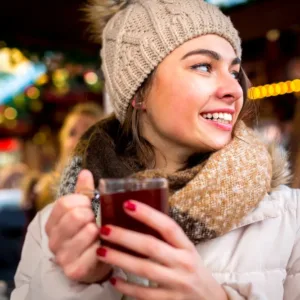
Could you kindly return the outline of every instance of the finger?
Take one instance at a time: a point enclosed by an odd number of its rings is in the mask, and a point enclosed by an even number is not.
[[[143,203],[131,200],[124,203],[124,209],[126,213],[135,219],[147,225],[157,231],[164,239],[168,243],[177,248],[184,249],[194,250],[194,246],[188,238],[181,228],[175,221],[165,214]]]
[[[158,264],[149,260],[130,255],[123,252],[118,251],[108,247],[101,247],[97,249],[98,259],[107,264],[113,265],[121,268],[121,269],[126,271],[150,280],[165,286],[171,286],[175,287],[179,283],[177,277],[174,273],[174,270]]]
[[[57,225],[54,225],[49,235],[49,244],[50,250],[54,253],[62,247],[63,247],[65,243],[76,235],[83,227],[89,223],[95,223],[95,217],[93,212],[91,208],[86,208],[78,207],[71,210],[64,215],[60,220]]]
[[[91,208],[91,201],[87,196],[81,195],[71,194],[63,197],[62,197],[56,201],[48,219],[45,228],[47,235],[49,236],[52,229],[59,223],[61,218],[68,212],[76,207],[77,208]]]
[[[169,267],[173,266],[177,266],[181,265],[183,254],[181,249],[177,249],[162,241],[152,236],[139,233],[135,231],[128,230],[120,227],[110,225],[108,226],[103,226],[100,230],[100,234],[102,239],[106,240],[131,250],[135,251],[160,263]]]
[[[118,291],[122,294],[126,295],[135,299],[144,300],[155,300],[159,299],[162,300],[177,299],[178,297],[173,291],[161,288],[157,288],[145,287],[129,283],[119,278],[112,278],[110,281]]]
[[[88,170],[84,169],[79,173],[75,188],[75,193],[81,193],[85,194],[85,193],[90,191],[94,191],[95,187],[94,186],[94,182],[92,173]]]
[[[72,213],[68,213],[56,227],[54,227],[50,234],[49,239],[49,247],[52,252],[56,254],[67,249],[72,251],[74,256],[75,252],[76,253],[87,244],[94,242],[97,238],[97,234],[98,228],[94,220],[93,212],[85,208],[86,213],[77,209],[78,213],[77,221],[69,221],[74,219]],[[74,245],[73,249],[70,245]]]
[[[67,277],[74,281],[93,282],[101,281],[111,270],[111,266],[102,262],[97,259],[96,250],[99,246],[99,242],[95,242],[92,246],[87,249],[78,259],[64,268],[64,271]]]

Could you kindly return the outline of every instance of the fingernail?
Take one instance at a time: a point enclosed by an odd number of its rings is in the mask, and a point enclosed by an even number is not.
[[[109,279],[110,283],[114,286],[115,285],[117,280],[115,280],[117,279],[113,277]]]
[[[103,235],[108,236],[110,234],[111,230],[112,229],[106,226],[102,226],[100,229],[100,234]]]
[[[126,201],[124,204],[124,208],[130,211],[136,211],[136,205],[133,203],[129,201]]]
[[[98,256],[105,257],[107,253],[107,250],[105,248],[101,247],[99,248],[98,248],[96,252]]]

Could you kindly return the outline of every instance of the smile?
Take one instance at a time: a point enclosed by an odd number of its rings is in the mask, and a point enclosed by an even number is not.
[[[225,111],[217,111],[205,112],[200,114],[203,119],[204,119],[210,124],[217,127],[219,129],[226,131],[232,131],[233,125],[233,121],[232,123],[234,111],[228,110]]]
[[[202,117],[206,119],[221,123],[228,124],[230,124],[232,121],[232,114],[228,113],[223,113],[219,112],[221,113],[215,113],[201,114]]]

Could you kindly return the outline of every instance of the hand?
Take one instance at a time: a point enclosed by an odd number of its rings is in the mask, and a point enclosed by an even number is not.
[[[111,269],[111,267],[97,259],[96,250],[99,246],[98,228],[95,222],[95,217],[91,207],[91,200],[86,196],[79,194],[73,194],[62,197],[57,200],[46,224],[46,232],[49,238],[49,247],[55,256],[55,261],[63,270],[65,274],[69,279],[86,283],[98,282],[107,276]],[[92,174],[86,170],[82,170],[78,177],[75,192],[78,193],[84,190],[94,190],[94,186]]]
[[[127,201],[124,206],[126,213],[132,217],[144,223],[159,232],[166,242],[164,242],[152,236],[139,233],[110,225],[102,227],[100,231],[102,238],[106,240],[135,251],[145,256],[150,258],[150,260],[136,257],[107,247],[103,248],[99,248],[97,252],[100,260],[106,263],[118,266],[124,270],[139,276],[144,277],[158,284],[157,288],[137,286],[126,282],[117,278],[113,278],[111,282],[119,292],[138,299],[156,300],[177,299],[193,300],[208,299],[227,299],[225,292],[221,286],[214,279],[208,269],[206,269],[195,247],[182,230],[177,223],[168,216],[146,205],[136,201]]]

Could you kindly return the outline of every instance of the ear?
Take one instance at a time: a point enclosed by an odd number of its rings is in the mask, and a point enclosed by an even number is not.
[[[144,101],[140,103],[137,103],[136,101],[136,97],[134,97],[131,103],[134,108],[139,109],[146,110],[146,106]]]

